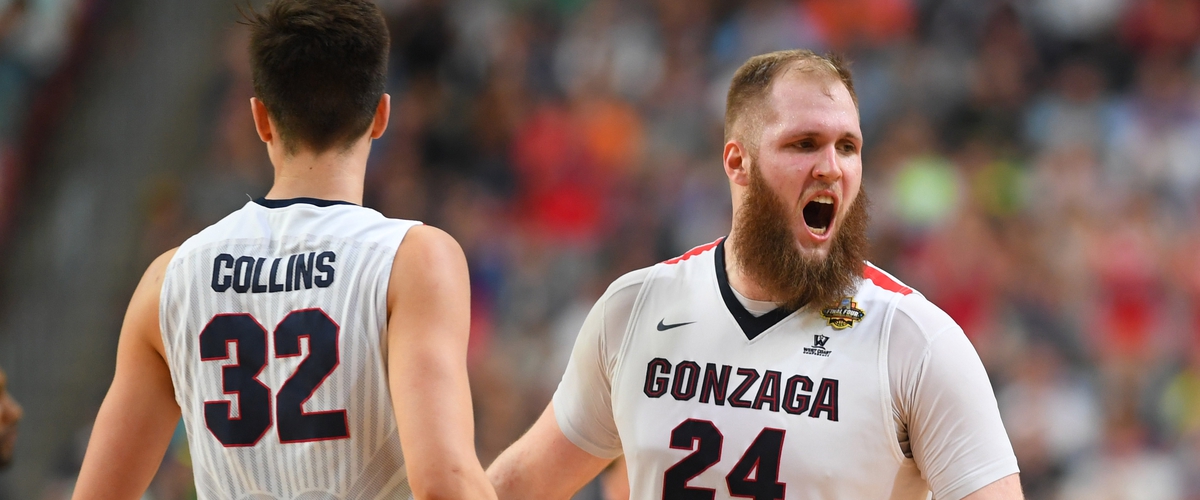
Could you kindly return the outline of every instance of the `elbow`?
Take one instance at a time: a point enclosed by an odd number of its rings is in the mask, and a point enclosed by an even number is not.
[[[424,477],[410,477],[410,486],[415,500],[474,500],[495,498],[494,491],[480,470],[478,474],[473,474],[461,469],[450,469],[437,473],[424,475]]]
[[[472,488],[462,485],[439,485],[419,490],[413,489],[413,498],[416,500],[474,500],[494,497],[489,494],[491,490],[481,490],[478,488]]]
[[[417,485],[410,483],[412,487],[413,498],[416,500],[457,500],[466,498],[464,495],[463,488],[450,484],[432,484],[421,487],[417,487]]]
[[[434,488],[419,492],[415,490],[413,492],[413,498],[416,500],[465,500],[467,497],[459,492],[448,491],[448,488],[438,488]]]
[[[517,492],[521,491],[519,487],[514,482],[510,476],[499,476],[494,470],[490,469],[487,472],[487,478],[490,484],[489,485],[493,490],[498,500],[513,499],[522,498]]]

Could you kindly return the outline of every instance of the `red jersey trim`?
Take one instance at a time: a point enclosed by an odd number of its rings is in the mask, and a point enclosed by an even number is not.
[[[708,244],[695,247],[682,255],[663,262],[663,264],[675,264],[687,260],[692,257],[712,249],[718,245],[724,238],[722,237]]]
[[[912,294],[913,289],[902,284],[878,269],[868,264],[864,264],[863,273],[863,277],[872,281],[877,286],[885,290],[904,295]]]

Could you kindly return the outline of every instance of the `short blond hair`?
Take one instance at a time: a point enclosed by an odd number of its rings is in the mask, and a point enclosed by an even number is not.
[[[832,54],[822,56],[804,48],[778,51],[759,55],[750,58],[735,72],[728,91],[724,125],[725,141],[730,140],[734,135],[738,125],[747,114],[758,112],[768,93],[772,83],[786,70],[793,68],[805,73],[813,73],[841,81],[848,90],[857,110],[858,102],[851,75],[846,63],[840,56]]]

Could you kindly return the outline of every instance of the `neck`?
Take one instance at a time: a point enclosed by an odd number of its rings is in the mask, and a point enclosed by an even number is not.
[[[725,254],[725,269],[730,286],[743,296],[749,299],[759,301],[782,302],[779,298],[773,297],[761,286],[743,274],[740,264],[740,253],[736,243],[736,228],[734,228],[724,242]]]
[[[271,152],[272,162],[275,166],[275,177],[273,185],[265,198],[272,199],[285,199],[305,197],[349,202],[362,205],[368,148],[356,147],[346,152],[332,151],[316,154],[306,151],[302,151],[292,154]]]

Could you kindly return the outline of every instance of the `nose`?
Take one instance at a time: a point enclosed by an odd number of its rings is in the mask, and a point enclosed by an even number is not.
[[[839,156],[834,144],[829,144],[822,150],[822,154],[818,156],[816,163],[813,168],[812,175],[815,179],[830,183],[837,182],[842,176],[841,168],[839,162]]]

